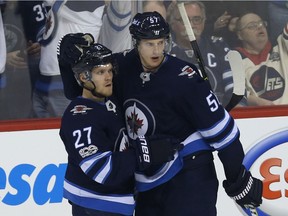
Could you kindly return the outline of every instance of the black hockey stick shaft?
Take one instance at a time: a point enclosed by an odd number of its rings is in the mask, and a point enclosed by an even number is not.
[[[189,39],[191,45],[193,49],[197,62],[198,63],[201,75],[204,80],[208,80],[208,78],[207,74],[205,70],[205,64],[202,57],[200,50],[198,45],[192,28],[185,9],[184,3],[178,3],[178,8],[186,30],[187,35]]]
[[[231,98],[227,106],[225,107],[228,112],[232,109],[240,102],[244,95],[245,89],[245,77],[243,65],[241,56],[237,55],[235,52],[231,52],[231,53],[229,61],[232,71],[233,77],[233,93]],[[194,52],[202,74],[203,79],[208,80],[208,78],[207,74],[205,70],[205,65],[198,45],[192,28],[185,9],[184,3],[182,2],[183,3],[178,3],[178,8],[186,30],[189,40]]]
[[[192,47],[194,51],[197,62],[198,63],[201,74],[204,80],[208,80],[208,78],[207,74],[205,70],[205,65],[202,57],[200,51],[199,47],[196,41],[196,40],[194,41],[190,41]]]
[[[248,208],[251,215],[252,216],[258,216],[258,213],[256,207],[252,205],[246,205],[245,207],[247,210]]]

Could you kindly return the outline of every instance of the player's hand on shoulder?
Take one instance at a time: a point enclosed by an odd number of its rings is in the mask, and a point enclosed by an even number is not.
[[[69,33],[71,34],[67,34],[61,38],[58,44],[57,49],[57,54],[58,60],[60,64],[74,64],[78,62],[78,61],[81,57],[83,53],[83,47],[87,47],[94,43],[94,39],[92,35],[88,33],[82,34],[84,33]]]
[[[246,208],[250,206],[257,207],[262,203],[262,199],[263,185],[262,181],[258,179],[253,177],[249,171],[242,165],[242,167],[237,179],[235,182],[231,183],[226,180],[223,181],[223,186],[226,192],[236,203],[242,207]]]
[[[141,171],[146,169],[150,167],[152,165],[159,165],[163,163],[168,162],[174,159],[174,155],[175,153],[183,148],[183,144],[182,144],[177,140],[173,138],[167,136],[161,135],[155,135],[147,137],[143,136],[139,136],[136,140],[132,141],[132,146],[135,150],[136,156],[136,160],[138,165],[137,169]]]

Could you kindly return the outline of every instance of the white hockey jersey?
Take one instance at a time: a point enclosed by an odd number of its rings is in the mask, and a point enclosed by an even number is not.
[[[253,56],[249,58],[243,49],[239,48],[238,47],[238,51],[242,54],[242,58],[243,58],[246,76],[246,83],[247,95],[251,94],[264,99],[271,101],[276,105],[281,105],[288,104],[288,65],[287,61],[288,57],[288,23],[282,33],[278,38],[276,43],[269,51],[269,44],[267,44],[266,49],[267,53],[264,60],[257,62],[256,58],[260,56]]]
[[[129,31],[129,27],[131,23],[132,17],[132,5],[131,1],[111,1],[107,9],[107,13],[103,17],[103,23],[99,39],[99,43],[104,45],[114,52],[120,52],[124,50],[132,48],[132,39]]]
[[[97,41],[102,23],[102,17],[104,9],[104,4],[96,9],[92,12],[88,11],[74,11],[70,9],[65,5],[60,9],[57,14],[58,20],[58,26],[57,31],[52,41],[46,46],[41,46],[41,53],[40,68],[41,74],[47,76],[60,75],[60,72],[58,64],[57,55],[57,45],[61,37],[69,33],[77,33],[79,32],[92,34],[96,42]]]

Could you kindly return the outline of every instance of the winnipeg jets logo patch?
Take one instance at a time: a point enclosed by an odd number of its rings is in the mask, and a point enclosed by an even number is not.
[[[73,115],[80,114],[86,114],[88,110],[92,110],[92,108],[90,108],[84,105],[77,105],[71,110],[69,111],[73,113]]]
[[[137,108],[135,103],[134,106],[131,111],[127,114],[126,118],[126,122],[128,126],[129,130],[129,131],[132,135],[132,137],[136,136],[138,135],[138,131],[144,126],[143,122],[144,120],[143,115],[139,114],[139,110],[137,113]]]
[[[177,76],[183,76],[187,75],[189,77],[187,78],[192,78],[195,73],[196,75],[196,71],[192,68],[190,66],[186,65],[181,71],[183,71]]]
[[[250,79],[250,84],[251,82],[252,87],[259,97],[263,98],[270,101],[274,101],[282,97],[284,93],[286,84],[284,78],[280,75],[278,71],[277,71],[272,67],[268,67],[264,65],[254,72]]]

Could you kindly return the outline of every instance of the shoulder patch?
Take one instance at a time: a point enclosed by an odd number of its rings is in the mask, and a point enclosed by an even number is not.
[[[93,145],[89,145],[88,147],[85,147],[79,150],[79,154],[80,154],[82,158],[84,158],[94,154],[97,153],[98,149],[97,146]]]
[[[107,100],[105,104],[108,111],[114,111],[112,112],[116,113],[116,105],[110,100],[108,100],[108,102]]]
[[[69,111],[73,113],[73,115],[80,114],[86,114],[88,110],[92,110],[92,108],[90,108],[84,105],[75,105],[77,106],[73,106],[75,107]]]
[[[189,66],[187,65],[183,67],[181,71],[183,71],[179,74],[177,75],[180,76],[186,76],[187,74],[188,78],[191,78],[195,75],[193,74],[197,74],[195,70]]]

